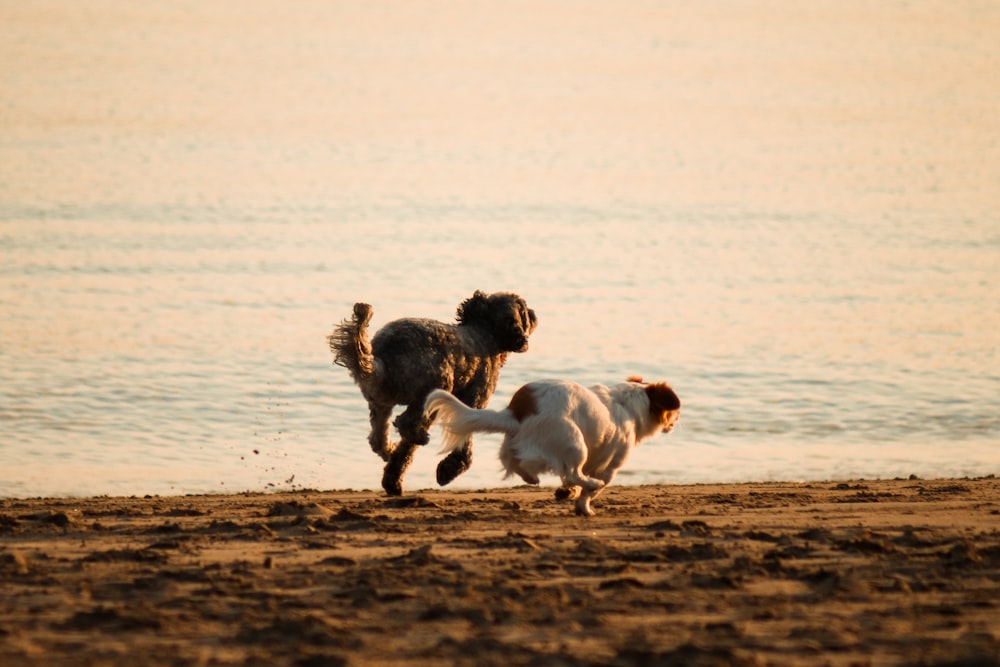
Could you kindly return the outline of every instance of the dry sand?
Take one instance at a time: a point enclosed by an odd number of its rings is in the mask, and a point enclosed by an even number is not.
[[[0,500],[0,665],[505,665],[1000,665],[1000,479],[971,480],[915,480],[677,486],[611,487],[595,506],[599,514],[590,520],[572,516],[570,503],[554,501],[551,489],[522,488],[484,491],[424,491],[392,500],[373,492],[346,491],[132,498]]]

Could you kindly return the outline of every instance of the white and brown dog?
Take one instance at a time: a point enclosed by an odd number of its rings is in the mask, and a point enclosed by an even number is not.
[[[442,454],[461,447],[469,435],[476,432],[504,434],[499,456],[507,477],[517,473],[527,484],[539,484],[539,473],[553,473],[561,477],[563,487],[556,492],[557,498],[577,497],[575,508],[578,515],[592,516],[591,500],[609,483],[625,462],[632,449],[645,439],[662,432],[671,432],[680,415],[680,399],[667,383],[646,383],[635,376],[627,381],[610,387],[598,385],[588,388],[575,383],[555,380],[532,382],[518,389],[505,410],[472,409],[444,390],[431,391],[425,403],[425,419],[438,419],[444,434]]]

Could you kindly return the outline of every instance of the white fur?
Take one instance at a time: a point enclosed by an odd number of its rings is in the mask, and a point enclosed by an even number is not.
[[[587,516],[595,514],[589,503],[612,479],[625,462],[632,449],[645,439],[658,433],[671,431],[679,415],[679,409],[663,413],[652,413],[645,383],[631,381],[608,387],[599,384],[589,388],[570,382],[553,380],[529,383],[520,388],[505,410],[471,409],[445,390],[432,391],[425,402],[425,417],[435,414],[444,434],[442,454],[465,443],[465,438],[475,432],[500,433],[505,435],[500,450],[500,459],[508,477],[516,473],[529,484],[538,484],[541,472],[560,475],[566,495],[574,496],[582,490],[576,503],[576,513]]]

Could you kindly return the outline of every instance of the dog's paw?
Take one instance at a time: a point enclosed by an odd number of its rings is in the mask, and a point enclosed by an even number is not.
[[[572,500],[576,499],[580,493],[580,487],[573,486],[571,487],[561,487],[555,490],[555,498],[557,501]]]
[[[398,477],[388,475],[384,475],[382,479],[382,487],[388,496],[401,496],[403,492],[401,481]]]
[[[456,451],[441,460],[436,469],[436,475],[437,481],[440,486],[445,486],[451,482],[471,466],[471,457],[467,456],[461,451]]]
[[[578,503],[575,508],[575,514],[578,516],[587,517],[591,517],[595,516],[596,512],[590,507],[589,503],[582,505]]]
[[[388,495],[393,496],[402,495],[402,480],[408,467],[412,462],[415,446],[402,440],[394,449],[383,470],[382,486]]]

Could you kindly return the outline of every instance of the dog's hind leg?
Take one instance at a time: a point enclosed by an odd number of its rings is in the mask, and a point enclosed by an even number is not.
[[[436,478],[439,485],[444,486],[448,484],[469,468],[472,463],[472,441],[470,437],[461,447],[453,451],[440,461],[436,469]]]
[[[387,494],[391,496],[397,496],[402,495],[402,481],[406,471],[412,461],[416,447],[429,443],[429,431],[430,421],[425,418],[423,412],[423,400],[413,402],[395,419],[394,424],[399,431],[401,439],[389,455],[383,472],[382,485]]]
[[[540,481],[536,472],[528,469],[518,456],[515,446],[511,444],[506,438],[501,447],[499,455],[501,463],[507,474],[505,478],[515,474],[519,476],[526,483],[532,485],[538,485]]]
[[[369,443],[373,452],[385,461],[388,461],[393,450],[389,435],[389,420],[391,416],[393,406],[388,406],[369,402],[371,431],[369,435]]]
[[[382,482],[382,487],[389,496],[402,496],[402,479],[413,458],[414,451],[417,445],[404,439],[392,451],[384,468]]]

